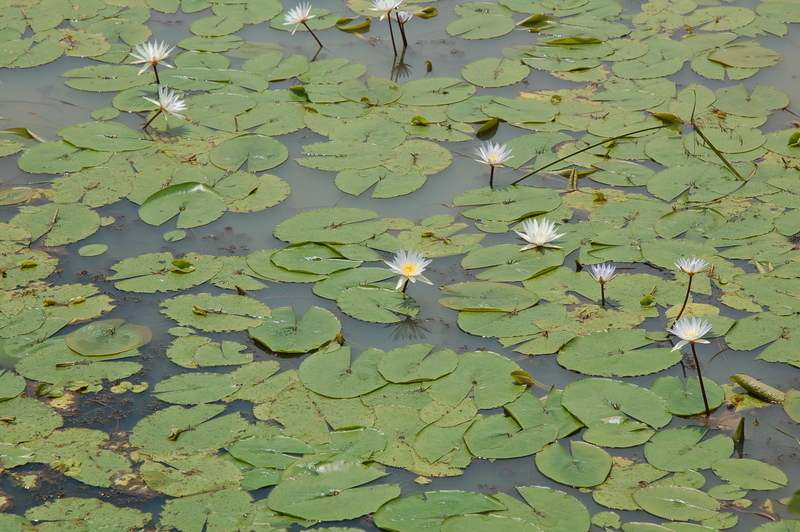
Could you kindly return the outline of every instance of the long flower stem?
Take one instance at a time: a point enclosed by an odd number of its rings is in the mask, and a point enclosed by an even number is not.
[[[408,286],[408,279],[405,279],[401,293],[405,294]]]
[[[703,381],[702,373],[700,365],[696,351],[694,343],[690,343],[695,362],[702,395],[703,397],[706,413],[707,417],[710,417],[710,410],[705,389]]]
[[[400,31],[403,43],[404,49],[408,47],[408,44],[406,36],[404,29],[404,24],[400,24],[398,21],[398,24]]]
[[[306,28],[311,34],[314,38],[320,47],[323,47],[323,45],[305,21],[303,21],[303,24]]]
[[[388,12],[387,20],[389,24],[390,32],[390,36],[392,43],[393,47],[394,55],[397,56],[397,51],[395,41],[393,34],[393,30],[391,20],[392,22],[391,13],[392,12]]]
[[[154,115],[147,121],[141,129],[143,130],[147,128],[151,123],[154,119],[162,113],[162,109],[158,109]]]
[[[675,322],[673,322],[673,328],[676,321],[677,322],[680,319],[687,305],[692,283],[693,275],[689,275],[689,281],[687,287],[687,292],[681,309],[679,313],[675,319]]]
[[[602,283],[600,284],[601,288],[601,304],[602,308],[605,308],[605,288],[604,290],[605,283]]]
[[[160,81],[157,69],[157,64],[152,64],[153,68],[157,85],[160,86]]]
[[[490,166],[490,189],[493,189],[493,180],[495,169],[495,167],[494,166]]]

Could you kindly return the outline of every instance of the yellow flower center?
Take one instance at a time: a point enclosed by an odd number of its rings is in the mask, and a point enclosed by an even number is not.
[[[415,265],[413,264],[406,264],[402,266],[401,270],[403,275],[408,276],[413,276],[417,275],[417,269]]]

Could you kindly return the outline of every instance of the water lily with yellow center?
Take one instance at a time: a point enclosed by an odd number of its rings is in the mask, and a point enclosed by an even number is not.
[[[688,344],[690,345],[698,374],[698,378],[707,416],[710,416],[710,409],[706,393],[702,375],[701,366],[696,352],[695,343],[702,343],[706,344],[711,343],[707,340],[701,338],[712,329],[713,325],[706,320],[696,317],[692,318],[684,318],[676,321],[667,331],[681,339],[679,343],[675,345],[671,351],[675,351]]]
[[[390,37],[392,41],[394,55],[397,56],[397,51],[394,39],[393,33],[391,12],[397,8],[402,4],[403,0],[372,0],[373,7],[369,9],[373,11],[381,12],[380,20],[383,20],[383,18],[388,17],[388,21],[390,30]]]
[[[604,285],[611,280],[617,275],[615,266],[607,263],[596,265],[590,265],[590,274],[601,286],[601,306],[605,308],[605,290]]]
[[[310,14],[312,7],[310,3],[305,2],[292,9],[290,9],[284,17],[285,22],[282,25],[296,25],[292,31],[293,36],[302,23],[312,35],[321,48],[323,45],[308,25],[307,21],[316,17]]]
[[[681,309],[676,318],[676,323],[681,317],[686,307],[690,293],[692,284],[693,276],[705,270],[710,265],[706,260],[699,258],[689,258],[681,257],[675,264],[678,268],[689,276],[686,295]]]
[[[146,122],[142,129],[147,128],[150,124],[159,114],[164,113],[166,119],[170,114],[179,118],[185,118],[185,116],[179,113],[187,109],[184,100],[164,86],[160,86],[158,93],[159,99],[155,100],[150,98],[143,97],[148,101],[158,106],[156,113]]]
[[[516,231],[514,232],[529,243],[519,250],[522,251],[542,247],[547,248],[562,249],[561,247],[549,243],[566,234],[557,234],[554,221],[553,223],[542,217],[541,221],[529,219],[524,221],[522,225],[523,232]]]
[[[136,59],[130,64],[140,64],[144,63],[138,74],[140,75],[152,65],[154,72],[156,81],[160,86],[160,82],[157,69],[157,65],[162,64],[166,67],[171,68],[175,68],[164,62],[175,47],[169,48],[165,42],[158,42],[157,41],[136,45],[130,55]]]
[[[493,179],[495,168],[502,165],[513,157],[511,154],[512,149],[503,144],[486,141],[481,143],[479,147],[475,148],[474,152],[477,157],[475,160],[480,163],[491,166],[490,175],[490,187],[493,187]]]
[[[427,259],[423,255],[412,250],[405,251],[401,249],[395,256],[393,261],[384,261],[392,272],[400,276],[395,290],[398,290],[402,287],[404,293],[409,280],[413,283],[419,280],[428,284],[434,284],[422,275],[426,268],[432,261]]]

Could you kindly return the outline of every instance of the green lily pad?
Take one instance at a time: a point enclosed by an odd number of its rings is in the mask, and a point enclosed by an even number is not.
[[[79,256],[88,256],[86,257],[98,256],[104,253],[108,250],[108,246],[103,244],[93,244],[81,247],[78,251]]]
[[[421,309],[413,298],[397,290],[375,286],[355,286],[344,290],[335,297],[341,311],[354,318],[364,321],[376,323],[396,323],[402,321],[404,316],[416,316]]]
[[[254,510],[252,498],[248,493],[239,488],[211,492],[168,500],[164,505],[160,519],[161,526],[172,527],[181,531],[202,531],[204,527],[209,532],[213,531],[221,532],[229,528],[244,529],[254,520],[251,514]]]
[[[498,512],[498,514],[518,518],[536,525],[542,529],[554,532],[587,532],[591,526],[589,513],[585,506],[574,497],[563,492],[542,486],[517,486],[516,490],[529,505],[526,505],[514,498],[504,493],[499,493],[494,496],[506,506],[506,510]]]
[[[682,471],[690,469],[708,469],[718,460],[729,457],[733,453],[734,443],[730,437],[720,434],[702,442],[700,441],[708,431],[706,427],[692,426],[687,426],[679,428],[664,430],[655,435],[645,447],[645,456],[652,465],[664,471]]]
[[[246,264],[255,272],[263,278],[274,281],[294,283],[316,282],[326,278],[325,276],[317,274],[310,274],[302,272],[290,271],[277,266],[271,261],[271,257],[279,250],[263,250],[252,253],[246,257]]]
[[[91,530],[106,530],[110,532],[128,532],[134,528],[144,527],[151,519],[152,515],[133,508],[121,508],[94,498],[76,498],[70,497],[55,500],[33,508],[25,513],[27,519],[37,522],[42,530],[56,531],[55,530],[80,532]]]
[[[297,271],[314,274],[330,274],[342,270],[358,267],[362,262],[349,260],[332,248],[321,244],[311,243],[299,243],[290,245],[272,255],[271,260],[276,266],[291,271]]]
[[[117,273],[106,280],[119,281],[114,284],[119,290],[147,293],[152,293],[176,290],[183,290],[204,283],[213,277],[221,270],[222,266],[214,257],[187,253],[183,259],[174,259],[170,253],[151,253],[123,260],[110,267]]]
[[[19,375],[8,370],[3,370],[0,373],[0,401],[5,401],[18,396],[25,390],[25,380]]]
[[[472,84],[465,84],[457,78],[426,78],[407,82],[402,85],[403,94],[397,102],[403,104],[423,106],[437,106],[455,103],[469,98],[476,90]]]
[[[270,316],[270,309],[261,302],[246,296],[223,294],[216,296],[206,293],[199,294],[188,294],[169,298],[161,304],[163,314],[175,320],[182,326],[193,327],[208,332],[241,331],[261,325],[265,319]]]
[[[152,333],[149,327],[131,324],[123,324],[125,320],[119,319],[113,319],[94,322],[68,334],[65,338],[67,346],[74,351],[85,356],[111,355],[138,348],[148,343],[152,338]]]
[[[667,401],[669,410],[673,415],[689,416],[705,412],[705,406],[698,378],[688,378],[685,383],[679,378],[669,376],[657,379],[650,385],[650,390],[663,398]],[[723,390],[711,380],[704,378],[704,385],[709,408],[713,410],[720,406],[725,397]]]
[[[27,230],[31,233],[33,241],[44,236],[44,246],[60,246],[79,241],[94,234],[100,228],[100,218],[97,212],[82,204],[76,204],[64,205],[50,203],[39,206],[20,206],[20,213],[10,220],[10,224]]]
[[[505,509],[504,505],[499,502],[494,498],[489,496],[461,491],[432,491],[412,495],[406,498],[400,498],[390,501],[379,508],[375,515],[375,525],[381,528],[401,532],[417,532],[438,529],[444,520],[451,516],[483,513]]]
[[[562,394],[562,405],[587,426],[603,423],[602,419],[625,414],[654,428],[661,428],[670,422],[672,415],[668,412],[666,401],[652,392],[631,383],[597,378],[587,378],[574,381],[565,387]]]
[[[388,220],[375,220],[378,215],[370,210],[350,208],[329,208],[303,212],[286,219],[276,226],[274,232],[275,237],[288,242],[307,242],[305,241],[336,243],[341,244],[358,243],[383,233],[388,229]]]
[[[156,384],[153,393],[159,399],[166,402],[178,404],[203,404],[217,401],[234,393],[239,389],[240,384],[234,382],[229,375],[214,373],[188,373],[170,377]]]
[[[498,311],[511,312],[520,311],[535,305],[540,300],[536,294],[527,289],[505,283],[471,281],[442,287],[441,290],[445,293],[462,297],[448,297],[440,299],[439,302],[446,307],[456,310],[481,311]]]
[[[235,487],[239,485],[242,479],[242,474],[234,464],[220,457],[201,453],[194,455],[164,460],[164,462],[147,461],[140,466],[141,477],[150,489],[175,497],[182,497],[212,491]]]
[[[716,461],[711,467],[716,475],[723,479],[744,489],[751,490],[773,490],[787,485],[789,479],[782,471],[773,465],[756,460],[724,458]]]
[[[155,459],[194,454],[201,452],[211,453],[231,443],[249,426],[239,413],[216,417],[226,409],[219,405],[202,405],[186,408],[176,405],[156,412],[143,418],[135,425],[130,436],[131,444],[142,447],[141,452]]]
[[[447,25],[446,31],[452,36],[468,39],[488,39],[504,35],[512,31],[515,26],[514,20],[510,16],[491,14],[477,14],[479,15],[468,16],[457,19]]]
[[[666,348],[639,349],[652,343],[644,330],[636,329],[632,330],[617,330],[601,331],[573,339],[559,350],[558,363],[570,370],[590,375],[627,377],[655,373],[668,368],[679,362],[682,356],[678,350],[673,352]]]
[[[535,460],[536,465],[540,472],[549,478],[561,483],[577,487],[592,487],[602,483],[608,477],[612,464],[611,456],[602,449],[587,443],[575,441],[570,441],[570,453],[559,442],[551,443],[536,455]]]
[[[462,75],[464,79],[475,85],[485,87],[501,87],[511,85],[523,80],[528,76],[530,69],[525,65],[511,59],[485,58],[467,64],[462,70]]]
[[[187,182],[165,188],[148,197],[139,208],[139,215],[142,220],[151,225],[159,226],[177,215],[177,228],[192,228],[207,224],[221,217],[228,210],[225,201],[217,191],[207,185],[200,183]]]
[[[285,161],[288,157],[288,149],[280,142],[270,137],[256,134],[245,134],[223,142],[215,147],[210,153],[210,161],[217,166],[226,170],[235,171],[247,163],[246,172],[260,172],[276,167]]]
[[[370,349],[364,352],[351,363],[350,347],[343,347],[334,351],[313,354],[303,361],[299,369],[300,379],[307,388],[321,395],[332,398],[351,398],[366,394],[384,386],[388,383],[378,371],[378,364],[384,353],[377,349]]]
[[[374,512],[386,502],[400,495],[400,489],[398,485],[383,484],[359,487],[387,475],[382,469],[375,465],[367,465],[356,462],[337,461],[330,464],[324,462],[310,467],[302,474],[290,477],[279,484],[272,490],[267,500],[268,505],[273,510],[306,519],[332,521],[352,519]]]
[[[473,397],[479,409],[496,408],[512,401],[525,392],[525,386],[517,384],[510,376],[511,372],[520,369],[515,363],[500,355],[490,352],[470,352],[459,355],[459,364],[455,371],[437,380],[430,386],[429,391],[431,398],[445,405],[456,406],[466,397]]]
[[[180,366],[189,368],[208,367],[247,364],[253,361],[253,353],[243,352],[247,347],[236,342],[226,341],[219,343],[213,342],[208,338],[192,335],[175,339],[166,352],[168,358]]]
[[[340,94],[349,100],[360,103],[364,103],[375,106],[382,105],[386,105],[395,101],[401,97],[403,92],[399,85],[389,80],[373,77],[367,77],[366,84],[355,79],[351,79],[339,84],[337,89]]]
[[[270,317],[264,320],[263,324],[249,330],[250,337],[272,351],[284,353],[305,353],[317,349],[334,340],[335,336],[341,331],[341,325],[338,319],[330,312],[319,307],[310,307],[300,320],[296,320],[294,307],[281,307],[273,310]]]
[[[378,370],[383,377],[390,382],[397,383],[406,383],[435,380],[454,371],[458,363],[458,356],[451,349],[440,349],[433,352],[434,344],[414,344],[397,348],[386,353],[378,360]]]
[[[479,189],[469,191],[459,195],[452,201],[454,206],[477,206],[473,208],[465,210],[461,214],[469,218],[479,220],[495,220],[509,222],[515,221],[549,212],[557,208],[561,203],[561,197],[553,190],[544,188],[521,186],[513,186],[506,189],[484,187]]]
[[[479,279],[497,282],[525,281],[546,273],[557,268],[563,264],[565,257],[564,251],[559,249],[536,249],[521,251],[522,247],[511,243],[478,249],[471,252],[462,260],[461,264],[464,269],[490,268],[475,276]]]
[[[3,441],[11,443],[26,442],[46,436],[62,425],[62,417],[51,408],[35,399],[23,397],[17,397],[0,403],[0,417],[11,421],[3,421]]]
[[[100,151],[115,152],[121,152],[141,150],[152,146],[152,142],[143,138],[143,134],[127,127],[113,122],[91,122],[63,128],[57,132],[65,141],[77,147]]]
[[[647,512],[662,518],[682,521],[691,520],[703,520],[715,517],[720,507],[719,502],[703,492],[689,487],[667,486],[650,486],[633,491],[633,497],[637,504]]]

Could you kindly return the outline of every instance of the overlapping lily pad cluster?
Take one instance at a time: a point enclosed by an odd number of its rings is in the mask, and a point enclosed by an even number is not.
[[[800,3],[783,1],[699,8],[693,0],[653,0],[629,17],[611,0],[514,0],[460,4],[445,31],[460,39],[489,39],[526,29],[534,45],[500,48],[494,56],[464,65],[461,78],[428,76],[405,82],[366,76],[367,66],[343,58],[312,61],[237,37],[245,25],[263,24],[287,32],[283,14],[293,7],[273,0],[0,1],[1,67],[28,69],[68,55],[97,61],[62,74],[69,88],[108,94],[112,105],[93,111],[94,122],[66,126],[48,143],[24,128],[6,129],[0,138],[0,156],[17,156],[21,171],[53,176],[49,188],[17,187],[0,191],[0,205],[18,205],[16,215],[0,226],[0,354],[0,460],[5,478],[36,489],[41,463],[84,484],[140,497],[168,496],[158,516],[91,498],[63,498],[0,518],[3,530],[132,530],[147,526],[186,531],[264,531],[374,515],[374,525],[389,530],[588,530],[592,524],[629,532],[734,528],[751,492],[786,487],[787,476],[772,464],[731,457],[742,440],[681,419],[705,412],[699,380],[661,374],[646,386],[623,379],[662,372],[680,362],[663,329],[682,309],[686,279],[673,266],[680,255],[702,258],[712,267],[694,277],[686,315],[707,317],[714,326],[708,336],[739,352],[763,348],[758,359],[799,367],[800,257],[794,244],[800,222],[800,135],[796,128],[761,132],[770,115],[790,104],[786,93],[766,86],[737,84],[781,58],[754,38],[787,34],[787,23],[800,22]],[[507,186],[509,171],[488,186],[437,200],[457,210],[412,222],[360,208],[327,208],[296,213],[274,226],[274,236],[288,245],[239,256],[164,252],[161,246],[116,262],[107,278],[117,292],[101,293],[104,283],[58,283],[59,252],[115,223],[106,206],[129,199],[144,223],[167,228],[163,239],[172,242],[228,213],[256,213],[278,205],[290,195],[286,164],[325,171],[344,194],[387,198],[416,193],[431,178],[444,179],[458,145],[499,129],[509,135],[518,186]],[[588,376],[539,394],[521,365],[500,354],[419,343],[390,350],[350,348],[335,312],[313,305],[299,317],[293,307],[268,307],[266,283],[309,283],[321,303],[366,323],[406,323],[421,312],[414,298],[399,291],[381,260],[400,249],[415,249],[430,258],[462,256],[459,282],[442,287],[441,305],[456,311],[459,328],[522,355],[555,355],[562,368]],[[476,459],[532,457],[539,472],[563,489],[586,488],[606,510],[593,516],[575,496],[549,487],[518,486],[520,497],[439,490],[403,497],[386,466],[414,472],[422,484],[460,474]],[[149,19],[197,12],[170,70],[159,71],[161,83],[185,95],[187,121],[154,119],[152,136],[116,122],[121,112],[150,113],[157,86],[131,62],[130,48],[150,39]],[[158,293],[173,337],[165,356],[184,372],[154,383],[140,376],[149,328],[98,318],[120,304],[111,297]],[[105,389],[118,394],[147,392],[167,406],[142,417],[128,434],[64,426],[63,416],[80,408],[83,395]],[[788,417],[800,423],[800,392],[763,389],[739,376],[749,391],[704,379],[711,409],[726,401],[735,411],[781,401]],[[558,247],[522,250],[512,231],[542,215],[559,223]],[[606,285],[603,304],[593,276],[564,265],[571,253],[582,266],[610,261],[632,265]],[[307,144],[292,164],[281,136],[306,128],[327,140]],[[366,25],[314,8],[309,28],[365,29]],[[519,85],[533,69],[577,87],[534,91]],[[253,356],[247,337],[272,354],[306,355],[295,370]],[[680,87],[668,78],[687,67],[704,78],[723,81],[715,91],[698,83]],[[760,531],[798,530],[797,519],[759,526]],[[347,3],[359,15],[374,16],[367,1]],[[644,461],[611,456],[619,448],[633,449]],[[522,91],[513,97],[495,95],[490,89],[512,86]],[[105,245],[81,246],[85,258],[104,253]],[[227,405],[249,403],[255,422]],[[737,321],[725,315],[728,308],[750,314]],[[638,523],[646,513],[666,524]],[[770,518],[776,506],[769,500],[761,508]],[[64,326],[89,321],[65,335]]]

